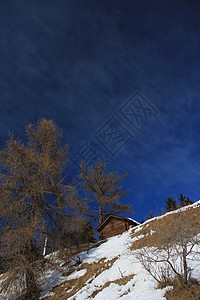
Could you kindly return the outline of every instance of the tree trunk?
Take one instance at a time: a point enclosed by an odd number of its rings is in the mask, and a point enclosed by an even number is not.
[[[24,299],[39,299],[39,290],[36,283],[34,274],[33,273],[28,267],[26,270],[26,292]]]
[[[36,208],[34,204],[31,211],[30,228],[31,232],[25,247],[25,258],[27,262],[27,267],[25,268],[26,286],[26,294],[24,295],[22,299],[40,299],[38,298],[39,292],[35,279],[34,273],[31,270],[29,266],[34,260],[33,245],[33,241],[34,227]]]
[[[43,252],[43,256],[45,256],[46,253],[47,243],[48,240],[47,237],[45,239]]]
[[[99,203],[99,225],[102,223],[103,219],[102,211],[102,207]],[[103,235],[101,231],[99,234],[99,240],[103,240]]]
[[[30,233],[27,243],[26,241],[25,254],[26,258],[29,263],[31,263],[33,260],[33,255],[32,251],[33,245],[34,226],[35,219],[36,207],[37,206],[33,205],[31,213],[30,226]]]
[[[102,207],[99,203],[99,224],[101,224],[103,220],[102,209]]]

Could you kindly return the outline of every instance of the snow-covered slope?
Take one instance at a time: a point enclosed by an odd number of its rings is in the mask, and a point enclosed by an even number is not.
[[[143,241],[148,237],[156,240],[156,233],[154,225],[159,224],[168,218],[176,218],[177,213],[189,213],[194,221],[200,219],[200,200],[194,204],[152,219],[120,235],[111,238],[99,245],[85,252],[79,253],[76,257],[79,262],[76,267],[73,263],[69,266],[66,266],[64,261],[55,258],[60,267],[56,270],[47,270],[45,274],[46,278],[43,283],[43,290],[41,298],[56,300],[58,299],[81,300],[93,299],[98,300],[102,300],[106,299],[113,300],[121,299],[140,300],[154,300],[165,299],[165,293],[173,287],[166,287],[159,290],[157,281],[147,272],[138,259],[137,256],[139,249],[133,246]],[[198,258],[189,261],[189,265],[192,269],[192,278],[197,280],[200,284],[200,262]],[[200,245],[194,249],[200,253]],[[0,299],[9,299],[8,295]],[[200,235],[198,230],[197,234],[200,240]],[[49,256],[53,257],[53,254]]]
[[[62,281],[66,281],[60,286],[55,288],[49,299],[61,299],[80,300],[93,299],[97,300],[110,299],[108,300],[125,299],[137,300],[143,299],[147,300],[154,299],[166,299],[165,297],[166,291],[170,289],[170,286],[163,289],[158,289],[156,280],[144,269],[137,257],[138,250],[130,249],[133,244],[144,237],[142,233],[142,228],[147,227],[156,219],[161,219],[165,216],[174,214],[195,208],[200,208],[200,200],[194,204],[176,211],[168,213],[166,215],[149,220],[141,225],[129,230],[129,231],[117,236],[110,238],[104,243],[97,247],[87,252],[80,253],[79,256],[81,263],[78,268],[67,277],[63,278]],[[200,263],[197,259],[189,262],[192,269],[192,275],[200,284]],[[200,248],[195,247],[197,251],[200,252]],[[150,231],[150,236],[154,232]]]
[[[106,257],[105,262],[108,262],[117,256],[118,258],[111,266],[96,277],[95,276],[81,289],[75,294],[75,299],[85,300],[90,298],[94,291],[100,290],[94,299],[107,299],[109,294],[109,300],[124,299],[142,299],[142,295],[146,295],[145,299],[162,299],[166,291],[167,290],[160,290],[156,289],[156,282],[142,267],[140,263],[129,249],[132,242],[130,231],[123,234],[109,239],[106,243],[101,245],[95,250],[91,251],[87,254],[82,254],[83,263],[87,262],[88,263],[97,262]],[[117,280],[129,275],[134,275],[125,285],[118,285]],[[101,290],[101,289],[108,282],[112,283],[108,286]],[[69,300],[74,298],[73,295]]]

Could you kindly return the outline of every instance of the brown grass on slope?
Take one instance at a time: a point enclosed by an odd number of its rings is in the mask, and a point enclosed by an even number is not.
[[[162,217],[155,218],[146,222],[142,225],[140,230],[133,230],[132,234],[132,238],[142,236],[141,238],[134,242],[132,246],[132,250],[137,249],[141,249],[144,247],[157,247],[162,248],[163,245],[168,245],[170,246],[176,243],[179,239],[180,235],[185,236],[188,241],[192,240],[193,237],[200,233],[200,205],[196,207],[189,207],[184,210],[179,210],[175,212],[166,215]],[[173,286],[173,289],[167,292],[165,296],[169,300],[200,300],[200,286],[197,282],[196,284],[192,283],[184,286],[176,279],[167,283],[167,285]]]
[[[146,222],[141,225],[141,229],[135,233],[135,230],[132,231],[132,238],[142,235],[145,236],[139,239],[139,240],[134,242],[131,248],[132,250],[142,248],[146,246],[152,247],[153,246],[161,246],[160,233],[162,231],[170,236],[174,235],[175,236],[179,234],[180,230],[181,222],[183,221],[182,227],[187,223],[191,230],[191,235],[193,236],[200,233],[200,205],[194,208],[190,207],[183,211],[179,210],[178,212],[170,213],[172,214],[167,214],[162,217],[155,218]],[[179,223],[179,218],[181,221]]]
[[[200,300],[200,285],[198,284],[194,284],[190,285],[186,288],[183,288],[183,287],[178,280],[174,280],[173,282],[169,283],[169,285],[173,286],[173,289],[168,291],[165,295],[166,299],[169,300]]]

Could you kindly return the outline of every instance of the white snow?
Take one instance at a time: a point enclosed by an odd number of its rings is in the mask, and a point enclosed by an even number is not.
[[[68,278],[67,276],[65,277],[60,274],[62,273],[57,270],[49,270],[44,273],[43,286],[44,289],[41,295],[40,299],[44,299],[42,298],[49,296],[49,291],[54,287],[65,282]]]
[[[141,224],[135,220],[131,218],[126,218],[134,222],[139,225]]]
[[[90,263],[97,262],[101,259],[106,257],[106,260],[110,260],[113,258],[126,252],[128,247],[131,243],[130,236],[130,231],[122,234],[123,235],[119,235],[109,238],[106,242],[102,244],[97,248],[91,249],[88,253],[84,252],[79,255],[80,258],[83,263]]]
[[[87,271],[86,269],[81,269],[83,270],[76,271],[71,274],[67,277],[67,280],[75,279],[79,278],[84,275]]]
[[[89,299],[94,291],[100,290],[98,294],[93,298],[96,300],[100,300],[107,299],[109,294],[109,300],[124,299],[148,299],[146,300],[155,299],[163,299],[167,289],[156,289],[157,283],[141,265],[134,254],[129,248],[129,247],[133,241],[130,236],[131,230],[130,231],[118,236],[110,238],[107,242],[87,254],[85,253],[82,254],[83,263],[88,262],[96,262],[105,257],[107,261],[119,255],[119,257],[110,268],[105,270],[95,278],[88,280],[88,283],[73,296],[68,300],[84,300]],[[133,275],[133,278],[126,284],[122,286],[112,282],[107,288],[101,289],[108,281],[113,281],[129,275]]]
[[[151,235],[157,231],[152,230],[151,229],[149,234]]]

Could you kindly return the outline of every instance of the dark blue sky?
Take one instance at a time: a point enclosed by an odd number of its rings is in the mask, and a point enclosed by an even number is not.
[[[1,148],[9,130],[14,131],[18,137],[24,138],[24,127],[29,123],[35,122],[42,117],[53,119],[64,131],[64,142],[71,146],[71,158],[76,161],[84,158],[90,161],[96,156],[105,158],[109,170],[117,170],[121,173],[127,172],[128,176],[124,182],[124,188],[130,188],[127,200],[136,212],[134,218],[139,221],[152,210],[156,213],[161,208],[168,197],[176,197],[181,193],[188,195],[192,201],[200,199],[200,52],[200,3],[196,0],[171,0],[167,1],[145,0],[109,0],[94,1],[90,0],[29,0],[0,0],[0,126],[0,136]],[[67,169],[69,176],[75,175],[78,171],[75,165]]]

